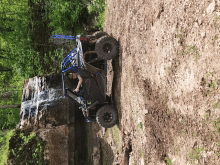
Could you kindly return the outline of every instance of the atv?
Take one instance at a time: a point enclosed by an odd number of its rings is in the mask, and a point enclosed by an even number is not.
[[[119,44],[117,40],[111,36],[104,32],[99,31],[91,35],[85,37],[80,35],[76,35],[76,48],[68,55],[64,59],[61,65],[62,72],[63,92],[64,95],[72,99],[79,105],[79,109],[81,109],[83,114],[87,120],[87,122],[96,122],[103,127],[108,128],[114,126],[117,122],[117,110],[111,105],[111,101],[110,97],[106,95],[107,69],[107,60],[113,59],[115,57],[119,54]],[[72,72],[76,72],[83,80],[82,87],[78,93],[72,91],[73,90],[66,86],[65,80],[67,74]]]

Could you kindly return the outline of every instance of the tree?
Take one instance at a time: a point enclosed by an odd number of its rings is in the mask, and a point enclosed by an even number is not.
[[[20,108],[21,106],[21,104],[16,104],[14,105],[0,105],[0,109],[14,108]]]
[[[0,72],[11,72],[12,70],[12,69],[2,65],[0,65]]]

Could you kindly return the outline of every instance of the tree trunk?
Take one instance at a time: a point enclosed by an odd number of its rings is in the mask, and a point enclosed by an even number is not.
[[[9,98],[14,94],[14,90],[13,92],[11,91],[9,92],[7,92],[0,94],[0,98]]]
[[[2,71],[8,72],[13,70],[11,69],[6,69],[8,68],[4,69],[1,69],[0,67],[0,72],[4,72]]]
[[[21,106],[21,104],[18,104],[14,105],[2,105],[1,104],[0,109],[13,108],[20,108]]]

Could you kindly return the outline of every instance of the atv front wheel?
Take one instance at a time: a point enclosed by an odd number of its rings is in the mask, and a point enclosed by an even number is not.
[[[117,56],[119,52],[119,48],[118,41],[114,38],[110,36],[104,36],[100,38],[97,41],[95,46],[95,50],[98,56],[99,57],[104,60],[108,60],[112,59]]]
[[[117,122],[117,113],[114,107],[109,105],[104,105],[106,106],[101,107],[96,114],[96,119],[99,125],[103,126],[101,127],[109,128],[114,126]]]

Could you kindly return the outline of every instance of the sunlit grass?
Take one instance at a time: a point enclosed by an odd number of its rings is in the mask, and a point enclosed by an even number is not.
[[[1,130],[0,133],[0,165],[2,165],[6,164],[8,156],[9,145],[9,141],[11,137],[13,134],[13,130],[5,131]]]

